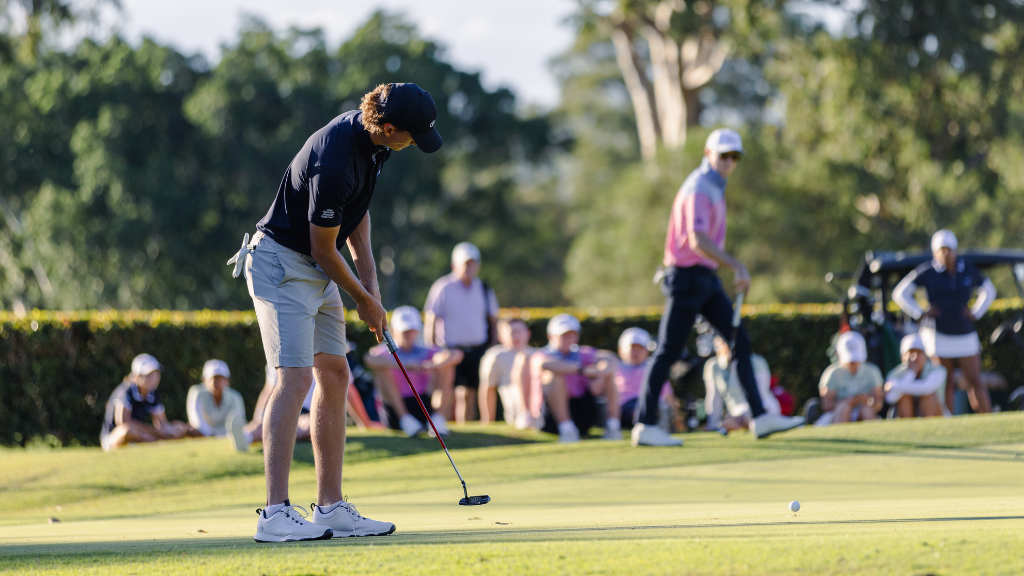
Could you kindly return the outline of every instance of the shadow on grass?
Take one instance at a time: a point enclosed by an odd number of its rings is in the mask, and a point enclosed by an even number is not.
[[[436,439],[421,435],[413,438],[397,435],[380,435],[355,435],[348,437],[346,442],[345,463],[349,464],[400,456],[405,456],[440,451],[441,447]],[[523,437],[511,436],[484,431],[477,432],[454,431],[444,440],[450,450],[543,443],[539,440]],[[300,442],[295,445],[294,461],[312,465],[314,460],[311,442]]]
[[[839,526],[931,523],[936,522],[996,522],[1024,520],[1024,516],[987,516],[866,519],[825,521],[804,521],[796,517],[772,522],[694,523],[667,525],[583,527],[522,529],[488,526],[473,530],[398,533],[385,537],[345,538],[330,541],[300,542],[277,544],[258,544],[248,537],[211,537],[165,540],[143,540],[108,542],[48,543],[0,546],[0,566],[18,564],[27,560],[35,564],[41,559],[48,558],[65,562],[77,556],[117,556],[120,561],[130,561],[133,555],[145,560],[160,554],[227,553],[241,549],[267,551],[293,548],[347,546],[363,547],[397,546],[419,544],[464,544],[505,542],[601,540],[658,539],[689,538],[669,531],[700,529],[699,538],[736,538],[744,535],[732,533],[717,534],[717,530],[730,530],[740,528]]]

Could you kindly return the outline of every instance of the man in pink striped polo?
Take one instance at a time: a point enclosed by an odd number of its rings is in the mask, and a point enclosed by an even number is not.
[[[668,228],[663,262],[667,270],[662,283],[662,290],[667,299],[659,330],[658,348],[648,369],[637,409],[637,422],[632,431],[632,445],[677,446],[683,442],[658,428],[658,398],[662,385],[668,378],[670,368],[680,357],[698,314],[702,315],[727,340],[735,336],[734,356],[740,382],[746,394],[752,415],[750,430],[756,439],[803,424],[803,418],[768,414],[764,410],[750,358],[751,344],[748,333],[742,323],[734,336],[732,325],[732,302],[725,292],[717,272],[720,265],[734,270],[734,293],[745,293],[750,287],[750,275],[742,263],[725,251],[726,225],[726,206],[725,191],[727,180],[744,153],[740,135],[731,129],[718,129],[711,133],[706,142],[703,162],[685,180],[674,202]]]

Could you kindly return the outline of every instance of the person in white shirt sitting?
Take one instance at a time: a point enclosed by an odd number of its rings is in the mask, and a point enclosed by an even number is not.
[[[716,356],[708,359],[704,366],[703,377],[706,389],[705,407],[707,411],[707,430],[726,434],[731,431],[748,428],[751,416],[749,404],[739,380],[728,343],[717,334],[713,339]],[[762,356],[751,353],[751,359],[756,381],[765,412],[771,414],[781,415],[781,406],[771,391],[771,373],[767,362]]]
[[[888,373],[884,387],[886,401],[895,406],[898,418],[911,418],[916,416],[929,417],[942,416],[949,413],[942,404],[947,373],[943,366],[932,363],[927,356],[922,338],[917,334],[911,334],[904,337],[901,343],[901,355],[904,362]]]
[[[230,387],[230,371],[228,366],[223,360],[211,359],[204,364],[202,375],[202,383],[192,386],[188,391],[186,408],[189,424],[204,436],[227,436],[235,450],[242,452],[247,450],[252,440],[251,436],[245,432],[246,421],[244,401],[241,394]]]

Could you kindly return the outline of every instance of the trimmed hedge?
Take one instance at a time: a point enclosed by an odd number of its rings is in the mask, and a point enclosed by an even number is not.
[[[36,441],[67,445],[96,445],[107,396],[128,372],[132,358],[143,351],[155,355],[166,368],[159,387],[169,418],[185,420],[186,389],[199,381],[202,364],[209,358],[222,358],[232,369],[232,386],[243,394],[250,415],[263,384],[265,359],[254,312],[103,311],[70,313],[34,311],[22,318],[0,312],[0,445],[21,445]],[[782,382],[801,402],[817,394],[817,381],[829,361],[825,353],[838,326],[839,305],[744,306],[745,319],[757,352],[763,355]],[[546,321],[557,312],[570,312],[581,318],[583,343],[614,350],[622,329],[636,325],[656,334],[661,308],[589,309],[504,309],[502,316],[523,318],[531,328],[533,345],[544,346]],[[986,337],[1002,321],[1022,313],[1019,300],[1001,300],[978,324],[984,343],[983,362],[985,369],[997,371],[1007,378],[1010,390],[1024,382],[1024,353],[1011,346],[988,347]],[[362,353],[376,343],[373,334],[351,313],[348,318],[348,335]],[[700,397],[704,391],[698,379],[688,378],[680,392]]]

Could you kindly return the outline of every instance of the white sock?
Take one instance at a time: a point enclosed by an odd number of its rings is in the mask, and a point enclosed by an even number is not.
[[[282,509],[286,505],[282,502],[281,504],[269,505],[265,507],[264,511],[265,517],[269,518],[274,514]]]
[[[331,504],[319,506],[321,505],[317,505],[321,513],[330,513],[341,504],[344,500]]]
[[[244,434],[247,442],[252,443],[253,441],[253,436],[251,432],[249,431],[245,431]]]
[[[606,427],[606,431],[621,431],[621,424],[619,418],[608,417]]]
[[[578,432],[576,426],[572,420],[566,420],[558,424],[558,429],[560,434],[564,434],[569,433]]]

